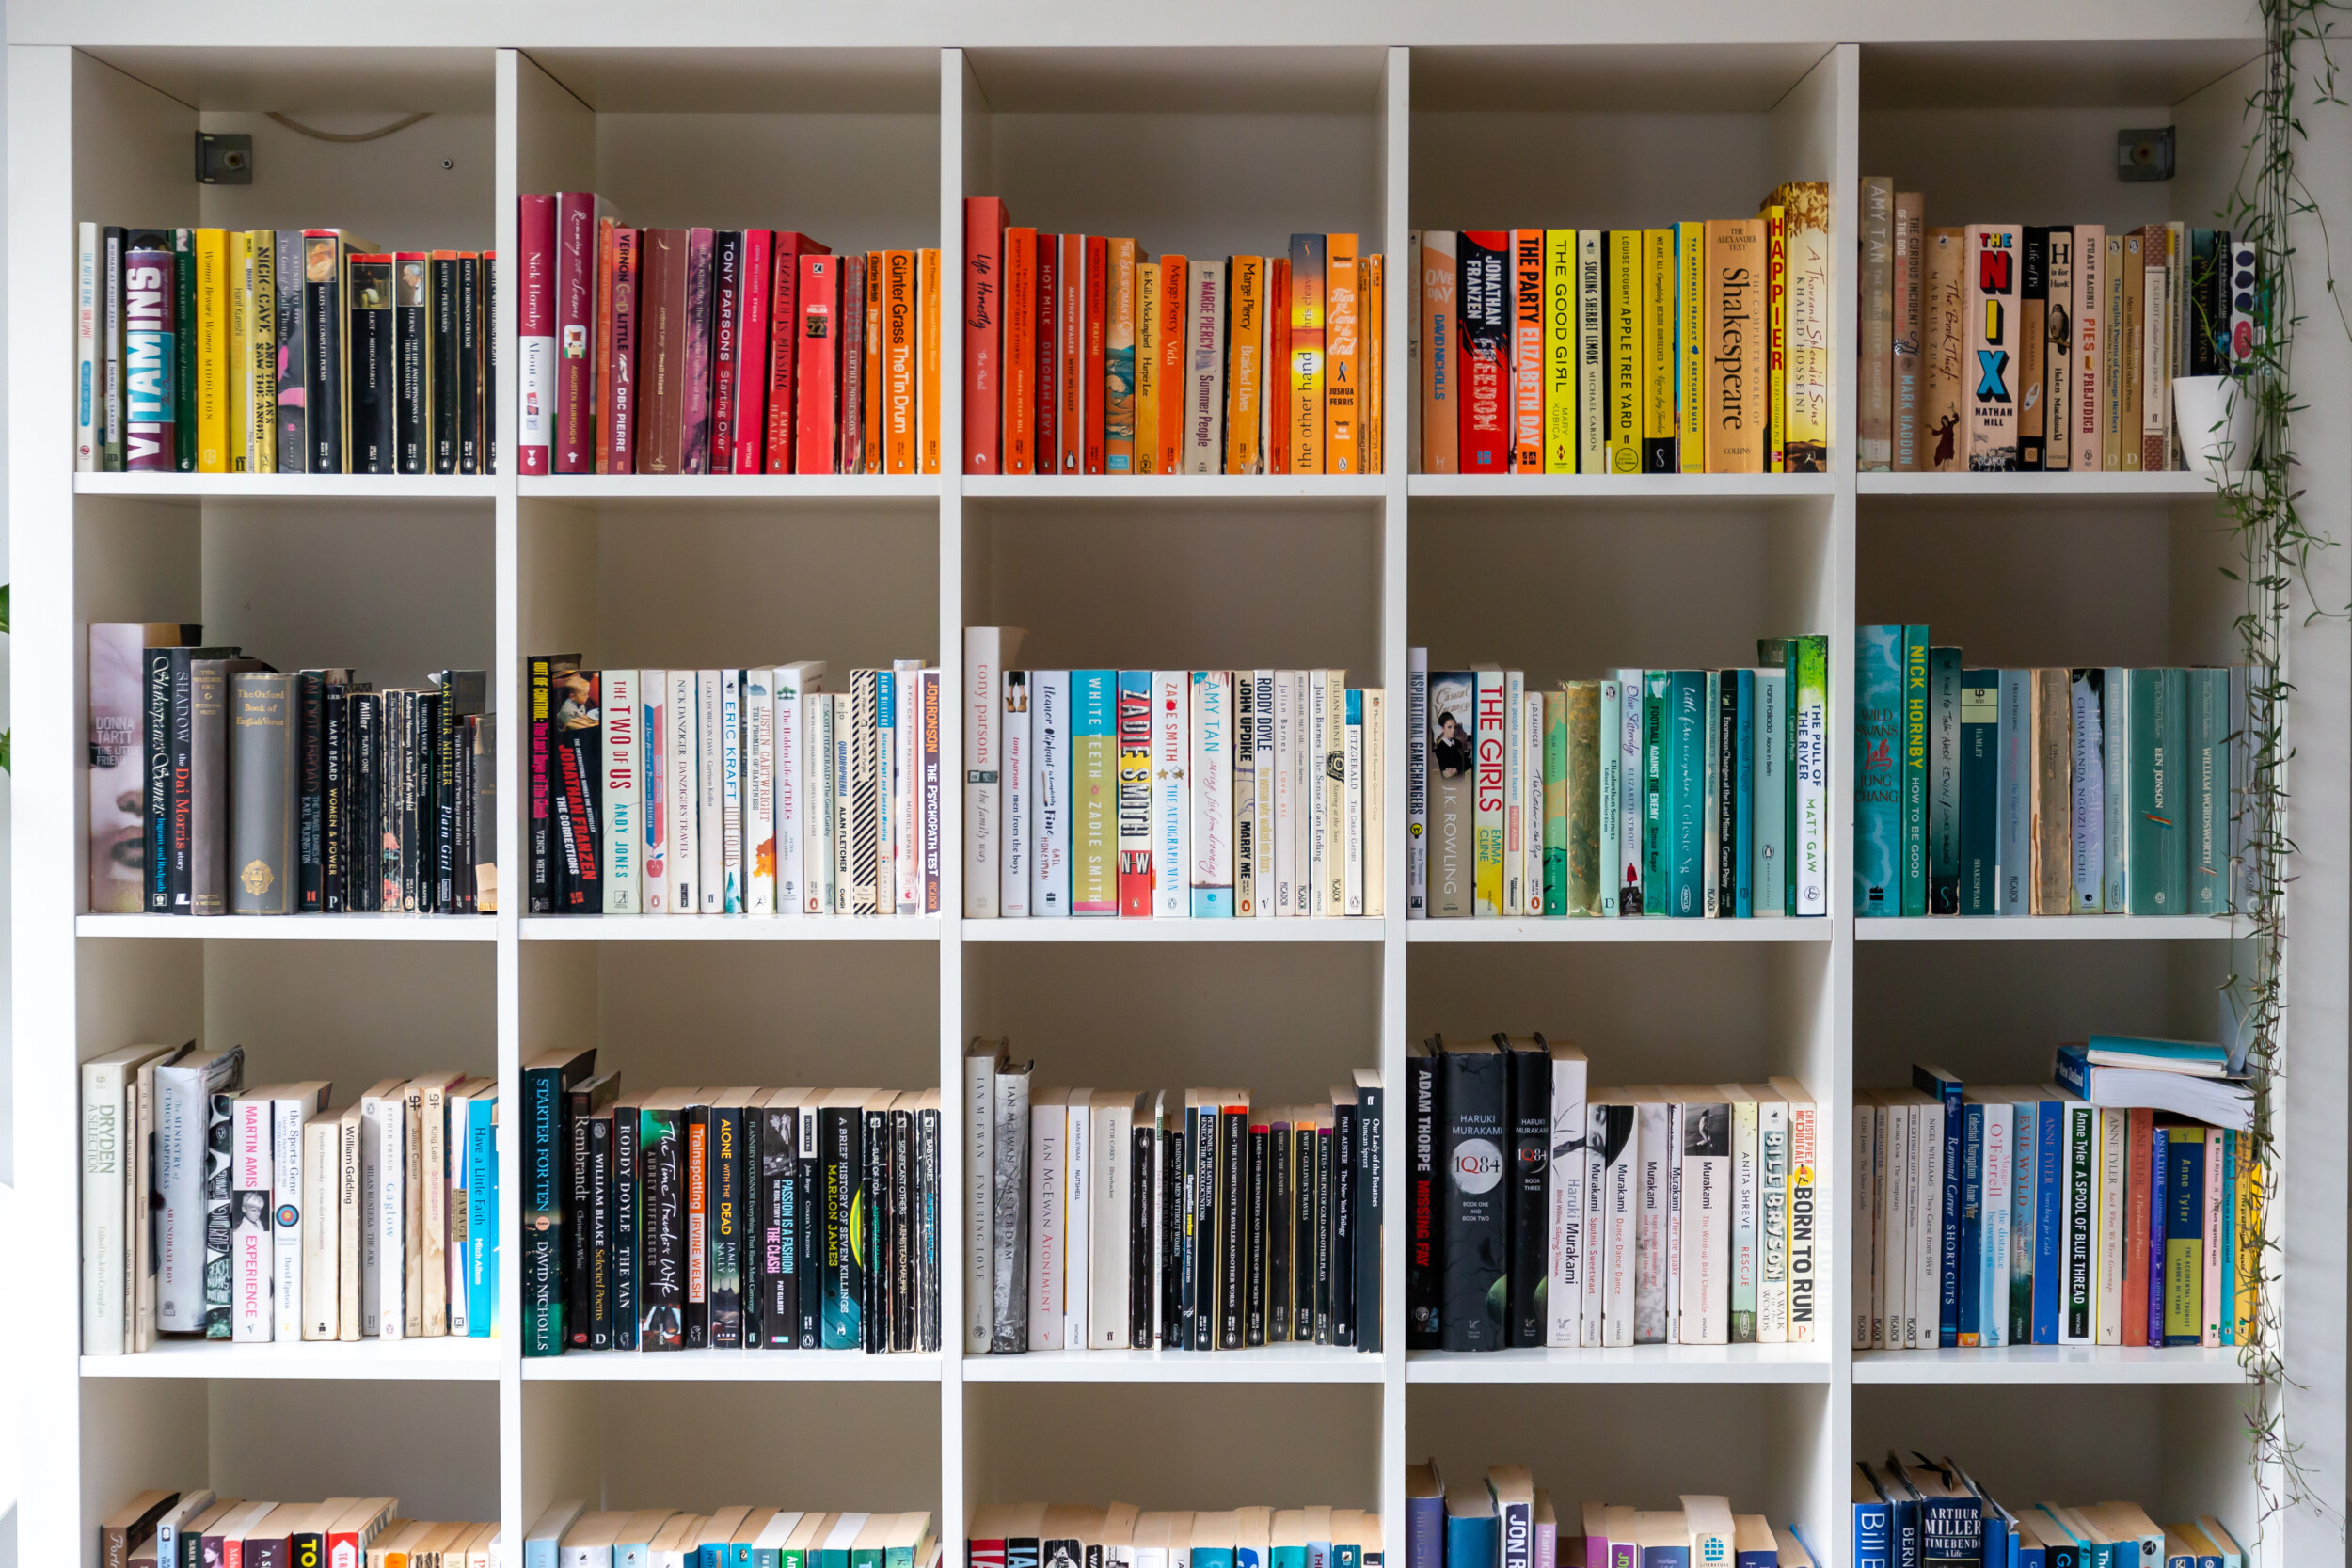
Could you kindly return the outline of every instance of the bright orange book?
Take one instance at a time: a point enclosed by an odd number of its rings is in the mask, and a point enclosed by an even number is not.
[[[1106,236],[1087,236],[1084,243],[1084,333],[1082,342],[1082,379],[1085,402],[1083,472],[1094,476],[1104,472],[1108,390],[1106,366],[1109,245]]]
[[[1036,250],[1038,235],[1035,228],[1013,228],[1005,230],[1004,347],[1002,382],[1004,472],[1016,475],[1031,474],[1035,458]]]
[[[1302,475],[1325,473],[1326,397],[1324,356],[1327,258],[1325,234],[1310,233],[1291,236],[1291,261],[1288,421],[1291,427],[1290,473]]]
[[[1511,436],[1513,471],[1525,474],[1543,473],[1544,390],[1542,372],[1545,232],[1539,229],[1521,229],[1512,231],[1513,294],[1511,319]]]
[[[1227,367],[1224,473],[1255,474],[1263,471],[1260,432],[1263,383],[1264,317],[1264,258],[1234,255],[1231,260]]]
[[[916,316],[918,299],[914,252],[907,249],[883,252],[882,444],[885,472],[896,476],[915,472],[917,431],[916,387]]]
[[[1059,316],[1060,359],[1059,471],[1072,475],[1083,471],[1087,400],[1084,383],[1086,236],[1079,234],[1060,235],[1061,251],[1057,277],[1061,297]]]
[[[920,472],[935,475],[940,470],[941,429],[940,378],[942,374],[942,336],[940,251],[928,247],[918,253],[920,309],[919,433]]]
[[[1179,453],[1184,440],[1183,388],[1185,384],[1185,301],[1189,281],[1189,268],[1185,256],[1167,255],[1161,259],[1159,291],[1161,317],[1159,332],[1161,397],[1158,436],[1159,462],[1157,471],[1168,475],[1181,471]]]
[[[1136,439],[1136,244],[1132,238],[1111,238],[1107,243],[1104,378],[1104,464],[1110,473],[1134,473]]]
[[[1363,362],[1362,388],[1364,438],[1359,443],[1359,471],[1367,475],[1385,472],[1386,356],[1385,352],[1385,269],[1382,256],[1375,255],[1359,259],[1363,302],[1362,314]]]
[[[1338,474],[1358,473],[1361,419],[1361,294],[1356,235],[1334,233],[1326,237],[1325,472]]]
[[[882,471],[882,316],[884,251],[867,251],[865,277],[866,317],[864,337],[863,424],[864,435],[863,471],[871,475]]]
[[[1267,384],[1266,397],[1270,413],[1266,456],[1268,473],[1290,473],[1289,386],[1291,331],[1288,303],[1290,293],[1290,264],[1287,257],[1271,258],[1267,282],[1268,311]]]

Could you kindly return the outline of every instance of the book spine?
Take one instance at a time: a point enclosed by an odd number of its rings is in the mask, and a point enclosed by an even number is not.
[[[557,347],[558,243],[555,196],[522,195],[518,226],[521,290],[516,310],[519,383],[517,444],[519,471],[527,476],[550,473],[554,419],[559,372]]]
[[[1430,758],[1426,740],[1430,734],[1430,689],[1427,648],[1409,649],[1406,689],[1406,918],[1427,918],[1429,898]],[[1278,748],[1285,742],[1287,721],[1278,706]],[[1281,884],[1287,887],[1290,878],[1287,869],[1277,871]],[[1287,783],[1286,770],[1278,773],[1278,789]],[[1287,846],[1278,838],[1278,853]],[[1283,705],[1283,694],[1278,690],[1278,705]]]
[[[643,713],[638,672],[631,670],[601,672],[601,835],[603,895],[600,913],[635,914],[642,911],[640,854],[644,839],[640,784],[644,761],[639,744]]]
[[[829,474],[836,471],[840,395],[841,313],[844,298],[839,259],[824,254],[802,254],[796,298],[797,335],[793,371],[792,471],[804,474]]]
[[[1152,821],[1152,673],[1146,671],[1126,671],[1119,673],[1116,698],[1118,883],[1120,914],[1144,918],[1154,912],[1155,882]]]
[[[1891,421],[1894,353],[1893,274],[1896,221],[1895,195],[1891,180],[1867,176],[1861,183],[1860,246],[1861,284],[1858,456],[1862,471],[1883,471],[1892,467],[1893,451]]]
[[[1187,869],[1190,913],[1197,918],[1231,917],[1233,913],[1232,818],[1233,693],[1231,671],[1191,671],[1188,733],[1190,816]]]

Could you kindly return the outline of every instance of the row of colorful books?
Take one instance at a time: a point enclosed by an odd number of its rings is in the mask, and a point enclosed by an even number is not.
[[[495,253],[445,250],[386,253],[341,230],[146,229],[80,224],[75,403],[77,471],[238,473],[470,474],[495,471]]]
[[[883,1513],[804,1512],[756,1506],[733,1506],[705,1515],[659,1508],[628,1512],[589,1512],[578,1499],[554,1502],[538,1516],[526,1534],[522,1568],[937,1568],[941,1548],[930,1513]]]
[[[2111,230],[2096,225],[2042,227],[2004,223],[1927,228],[1924,193],[1898,191],[1889,177],[1861,180],[1858,462],[1862,471],[2151,471],[2185,467],[2183,442],[2204,433],[2175,430],[2174,379],[2238,373],[2253,353],[2264,309],[2260,257],[2252,243],[2175,222]]]
[[[965,198],[964,472],[972,474],[1375,474],[1383,471],[1384,271],[1379,254],[1360,254],[1355,233],[1293,233],[1285,255],[1153,259],[1131,238],[1047,232],[1014,225],[1001,198]]]
[[[2100,1036],[2058,1050],[2055,1086],[1969,1087],[1940,1067],[1915,1065],[1911,1088],[1864,1090],[1855,1101],[1854,1349],[1995,1348],[2014,1344],[2223,1347],[2240,1343],[2254,1307],[2264,1206],[2246,1080],[2230,1077],[2222,1048]]]
[[[618,1072],[596,1073],[595,1051],[560,1048],[532,1056],[523,1067],[524,1246],[522,1271],[524,1354],[540,1357],[573,1351],[718,1349],[935,1351],[939,1348],[940,1098],[937,1091],[688,1087],[624,1094]]]
[[[593,192],[520,197],[518,470],[524,474],[907,474],[938,472],[942,325],[938,249],[912,248],[845,253],[791,230],[631,228]]]
[[[1385,817],[1382,791],[1367,784],[1384,776],[1385,692],[1347,687],[1345,670],[1014,671],[1025,632],[1012,626],[966,628],[965,918],[1154,917],[1241,918],[1377,916],[1384,911]]]
[[[382,1082],[338,1107],[326,1081],[246,1086],[245,1047],[201,1050],[193,1041],[175,1046],[130,1045],[103,1053],[82,1064],[82,1338],[85,1355],[114,1355],[152,1350],[159,1335],[188,1335],[243,1342],[491,1336],[497,1315],[498,1242],[497,1083],[450,1070]]]
[[[2233,788],[2249,777],[2250,673],[2242,668],[1965,669],[1961,648],[1931,646],[1928,626],[1869,625],[1857,628],[1855,901],[1857,915],[2212,915],[2229,911],[2247,829]]]
[[[95,912],[268,915],[352,912],[482,914],[497,910],[495,724],[483,671],[436,671],[425,687],[377,689],[346,668],[281,673],[233,646],[204,647],[194,623],[94,623],[88,630],[89,907]]]
[[[936,915],[941,899],[941,671],[914,660],[849,672],[849,692],[826,693],[823,661],[715,670],[582,670],[572,654],[531,659],[530,820],[528,824],[529,912],[568,914]]]
[[[397,1499],[337,1497],[315,1503],[279,1503],[219,1497],[211,1489],[151,1490],[137,1495],[100,1523],[97,1560],[102,1568],[209,1568],[215,1564],[336,1564],[355,1568],[501,1568],[501,1531],[495,1522],[414,1520],[398,1516]]]
[[[2117,1502],[2067,1506],[2045,1502],[2011,1512],[1948,1458],[1934,1463],[1915,1451],[1909,1462],[1891,1454],[1879,1465],[1857,1460],[1851,1488],[1851,1562],[1861,1568],[1935,1562],[1979,1564],[1984,1568],[2063,1568],[2086,1564],[2138,1564],[2165,1568],[2245,1568],[2246,1555],[2231,1531],[2213,1516],[2159,1527],[2137,1503]]]
[[[977,1354],[1067,1350],[1236,1350],[1280,1343],[1331,1345],[1375,1353],[1381,1348],[1379,1262],[1384,1212],[1378,1148],[1383,1114],[1378,1072],[1359,1069],[1321,1105],[1253,1108],[1247,1089],[1143,1090],[1031,1088],[1032,1063],[1014,1064],[1003,1040],[974,1040],[965,1058],[968,1174],[966,1352]]]
[[[1582,1533],[1562,1536],[1553,1500],[1524,1465],[1491,1466],[1479,1481],[1446,1482],[1434,1460],[1408,1466],[1405,1477],[1407,1568],[1812,1568],[1820,1561],[1794,1525],[1776,1528],[1761,1514],[1735,1514],[1727,1497],[1682,1495],[1676,1510],[1640,1510],[1595,1501],[1584,1502],[1574,1524]]]
[[[1027,1504],[986,1505],[974,1510],[967,1536],[967,1568],[1018,1568],[1024,1564],[1118,1564],[1137,1568],[1382,1568],[1385,1552],[1379,1514],[1355,1509],[1324,1507],[1277,1509],[1260,1506],[1216,1512],[1147,1512],[1123,1502],[1104,1506]]]
[[[1756,219],[1688,222],[1649,230],[1532,229],[1417,232],[1418,471],[1432,474],[1586,474],[1824,472],[1829,453],[1829,193],[1825,182],[1798,181],[1774,188]]]
[[[1714,671],[1623,670],[1598,680],[1566,681],[1550,692],[1533,689],[1523,673],[1488,665],[1432,673],[1426,649],[1408,650],[1407,918],[1625,916],[1733,918],[1824,915],[1827,911],[1827,638],[1809,635],[1759,641],[1760,668]]]
[[[1435,1036],[1407,1059],[1407,1348],[1471,1352],[1518,1348],[1811,1342],[1823,1301],[1815,1199],[1826,1150],[1813,1097],[1790,1077],[1756,1085],[1590,1086],[1585,1053],[1542,1034],[1451,1042]]]

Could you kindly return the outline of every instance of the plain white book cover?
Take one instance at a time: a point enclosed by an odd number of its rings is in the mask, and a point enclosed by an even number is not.
[[[1030,914],[1033,848],[1034,740],[1032,736],[1028,676],[1025,671],[1004,671],[1002,682],[999,784],[1000,823],[1003,849],[999,869],[999,917],[1025,918]]]
[[[851,867],[856,851],[853,807],[860,739],[857,730],[856,702],[853,694],[836,692],[830,697],[833,717],[831,735],[831,774],[834,796],[832,831],[834,913],[848,915],[855,912],[856,889]]]
[[[1364,860],[1363,816],[1365,785],[1361,691],[1351,689],[1345,693],[1344,758],[1343,842],[1344,853],[1343,886],[1343,912],[1351,917],[1364,914]]]
[[[1851,1295],[1854,1319],[1851,1349],[1864,1350],[1877,1348],[1882,1300],[1878,1261],[1879,1181],[1883,1180],[1876,1136],[1876,1107],[1858,1093],[1852,1119],[1854,1180],[1850,1184],[1852,1205],[1850,1255],[1854,1272]]]
[[[2014,1181],[2014,1106],[1999,1097],[1988,1097],[1983,1112],[1981,1256],[1972,1261],[1980,1269],[1978,1299],[1980,1304],[1979,1346],[1998,1349],[2009,1343],[2010,1204],[2009,1200]]]
[[[1598,718],[1596,753],[1598,795],[1598,912],[1605,919],[1618,915],[1622,878],[1619,872],[1623,775],[1618,746],[1614,743],[1622,723],[1622,687],[1614,678],[1603,678],[1598,684]]]
[[[1914,1197],[1912,1122],[1911,1105],[1891,1096],[1883,1108],[1881,1134],[1885,1153],[1886,1183],[1883,1201],[1881,1228],[1885,1323],[1883,1349],[1911,1350],[1915,1333],[1915,1317],[1912,1298],[1914,1276],[1909,1228]]]
[[[965,1219],[965,1351],[972,1355],[989,1354],[992,1340],[995,1053],[993,1045],[967,1052],[964,1059]]]
[[[1329,907],[1327,825],[1329,812],[1326,775],[1330,746],[1327,686],[1320,670],[1306,672],[1308,707],[1306,727],[1308,776],[1306,869],[1308,874],[1307,915],[1323,918],[1337,912]]]
[[[1277,754],[1275,732],[1278,672],[1259,669],[1249,674],[1255,698],[1253,791],[1257,830],[1257,900],[1253,912],[1256,918],[1274,918],[1279,914],[1279,837],[1275,806]]]
[[[1064,1186],[1062,1292],[1064,1320],[1063,1347],[1074,1350],[1087,1349],[1089,1294],[1090,1286],[1091,1194],[1091,1090],[1073,1089],[1064,1107],[1065,1124],[1062,1166]]]
[[[1664,1181],[1667,1195],[1665,1223],[1665,1340],[1671,1343],[1680,1343],[1681,1327],[1684,1233],[1681,1197],[1684,1167],[1683,1104],[1670,1100],[1665,1106],[1667,1160]]]
[[[157,1048],[122,1048],[82,1065],[82,1342],[84,1354],[119,1355],[127,1351],[129,1312],[128,1249],[129,1132],[127,1111],[138,1057]]]
[[[1602,1278],[1606,1251],[1606,1108],[1586,1100],[1582,1159],[1583,1216],[1581,1229],[1579,1347],[1597,1348],[1601,1342],[1603,1286]]]
[[[641,669],[635,673],[640,692],[638,717],[638,848],[640,909],[645,914],[667,914],[673,844],[668,792],[670,779],[667,758],[669,737],[668,672],[658,669]]]
[[[832,699],[827,693],[803,693],[798,701],[799,749],[797,758],[801,842],[800,867],[800,911],[805,917],[828,914],[832,908],[831,784]]]
[[[965,775],[963,794],[963,915],[967,918],[996,918],[1003,912],[998,899],[1005,872],[1003,850],[1002,734],[1000,717],[1005,705],[1005,673],[1017,657],[1025,633],[1018,627],[970,626],[965,629],[962,711]]]
[[[890,856],[894,872],[894,902],[879,908],[907,917],[922,913],[923,894],[921,828],[916,804],[920,794],[922,767],[921,736],[923,665],[918,658],[893,661],[893,720],[889,769],[890,799]]]
[[[1755,850],[1752,863],[1753,915],[1757,918],[1781,918],[1786,912],[1786,893],[1791,863],[1787,819],[1787,771],[1786,728],[1787,677],[1785,670],[1757,668],[1755,673],[1753,747],[1752,830]]]
[[[1551,1348],[1577,1348],[1581,1343],[1581,1323],[1584,1291],[1582,1266],[1586,1200],[1587,1063],[1581,1053],[1565,1054],[1555,1052],[1551,1059],[1550,1143],[1547,1174],[1549,1276],[1546,1288],[1547,1317],[1546,1344]]]
[[[743,672],[741,729],[743,737],[742,781],[745,858],[745,913],[770,917],[779,912],[780,848],[777,821],[776,709],[770,668],[751,668]]]
[[[1406,797],[1407,842],[1406,847],[1406,915],[1409,920],[1427,917],[1427,876],[1426,867],[1428,789],[1427,756],[1428,698],[1428,650],[1424,647],[1409,647],[1406,689]],[[1414,418],[1419,420],[1419,397],[1414,398]]]
[[[639,676],[635,670],[605,670],[601,675],[601,729],[603,775],[601,779],[603,913],[632,914],[640,912],[640,857],[643,846],[640,785],[642,757],[639,740],[641,723]]]
[[[1642,817],[1644,803],[1642,723],[1645,687],[1644,670],[1620,668],[1616,673],[1621,694],[1619,741],[1620,800],[1619,863],[1614,874],[1618,888],[1620,915],[1639,915],[1648,911],[1648,891],[1641,887]],[[1627,897],[1629,892],[1643,895],[1638,901]]]
[[[1680,1195],[1682,1259],[1677,1343],[1716,1346],[1729,1342],[1729,1324],[1732,1211],[1732,1114],[1729,1102],[1719,1097],[1683,1102],[1678,1118],[1682,1143]]]
[[[306,1117],[323,1108],[318,1100],[280,1096],[270,1102],[271,1138],[273,1338],[293,1343],[304,1337],[303,1284],[305,1272],[303,1224],[307,1193],[305,1129]]]
[[[745,671],[737,667],[719,671],[719,721],[720,809],[722,827],[722,875],[720,913],[741,914],[745,907],[744,824],[742,790],[742,692]]]
[[[1729,1230],[1730,1249],[1726,1285],[1736,1320],[1743,1301],[1748,1304],[1750,1338],[1753,1334],[1760,1270],[1762,1165],[1758,1107],[1755,1095],[1736,1085],[1720,1085],[1730,1104]]]
[[[1032,736],[1034,757],[1031,918],[1067,918],[1070,914],[1070,722],[1071,681],[1068,670],[1031,672]]]
[[[812,791],[809,773],[809,736],[815,706],[808,699],[823,690],[824,661],[796,661],[775,666],[771,673],[774,707],[775,831],[777,835],[776,911],[784,916],[818,913],[810,883],[814,867],[809,855],[810,816],[818,798]]]
[[[1225,671],[1189,672],[1188,778],[1190,813],[1187,875],[1194,917],[1229,917],[1233,913],[1232,792],[1232,673]]]
[[[1945,1113],[1940,1103],[1927,1102],[1912,1107],[1915,1146],[1913,1172],[1917,1196],[1910,1226],[1914,1266],[1912,1309],[1915,1319],[1915,1346],[1920,1349],[1938,1349],[1941,1305],[1941,1259],[1940,1246],[1946,1148],[1943,1128]]]
[[[1128,1348],[1132,1264],[1130,1243],[1135,1182],[1133,1132],[1141,1097],[1132,1091],[1101,1091],[1092,1097],[1090,1144],[1094,1174],[1091,1188],[1093,1198],[1089,1256],[1089,1349]]]
[[[1525,672],[1510,669],[1504,673],[1505,733],[1505,756],[1502,905],[1499,912],[1508,919],[1527,915],[1527,852],[1524,778],[1529,765],[1529,736],[1525,716]]]
[[[1152,826],[1154,874],[1152,913],[1155,918],[1188,918],[1191,912],[1188,877],[1190,832],[1186,771],[1189,761],[1189,674],[1178,669],[1152,672],[1152,751],[1153,767]]]
[[[1324,911],[1335,917],[1344,912],[1344,844],[1346,716],[1343,670],[1328,669],[1317,673],[1323,684],[1327,717],[1326,744],[1320,766],[1325,801],[1323,855],[1325,865]]]
[[[1627,1137],[1605,1164],[1605,1254],[1603,1261],[1602,1344],[1613,1349],[1636,1343],[1637,1301],[1642,1275],[1641,1105],[1635,1103]]]
[[[2128,1110],[2118,1107],[2099,1107],[2096,1168],[2098,1186],[2095,1197],[2095,1341],[2101,1345],[2121,1345],[2126,1179],[2128,1167]]]
[[[327,1112],[314,1117],[303,1127],[303,1194],[299,1224],[302,1256],[299,1337],[305,1340],[334,1340],[339,1328],[340,1223],[339,1177],[341,1131],[339,1115]]]
[[[1531,917],[1543,917],[1548,912],[1544,895],[1543,837],[1545,825],[1543,692],[1532,690],[1522,696],[1525,712],[1523,732],[1527,739],[1526,760],[1520,780],[1523,801],[1522,819],[1525,825],[1524,912]]]
[[[1272,844],[1275,884],[1274,910],[1279,918],[1301,913],[1297,824],[1299,805],[1294,774],[1298,744],[1296,693],[1291,672],[1277,671],[1273,680],[1273,726],[1274,757],[1271,775],[1274,789]]]
[[[698,837],[700,751],[698,728],[699,683],[695,670],[667,671],[668,741],[665,749],[669,781],[663,806],[667,815],[669,913],[691,915],[700,911],[701,865]]]
[[[76,293],[75,468],[77,472],[98,471],[101,427],[98,411],[99,388],[97,374],[99,244],[98,226],[93,222],[79,223]],[[183,436],[193,444],[195,432],[185,432]]]
[[[1756,1338],[1758,1343],[1785,1343],[1788,1338],[1788,1185],[1789,1132],[1788,1103],[1767,1093],[1759,1093],[1756,1109],[1756,1135],[1760,1164],[1757,1227]]]
[[[726,856],[721,672],[714,670],[693,671],[696,788],[691,798],[695,822],[696,864],[694,903],[685,912],[723,913],[725,907]]]
[[[1294,690],[1294,707],[1296,741],[1292,769],[1295,798],[1294,827],[1296,837],[1295,863],[1298,880],[1293,912],[1303,918],[1314,913],[1314,847],[1319,839],[1313,804],[1320,796],[1321,758],[1316,750],[1312,721],[1313,692],[1320,688],[1319,673],[1310,671],[1289,672]]]
[[[1030,1351],[1062,1350],[1066,1326],[1062,1302],[1065,1178],[1061,1169],[1067,1131],[1067,1092],[1047,1090],[1031,1096],[1030,1121],[1028,1274]]]
[[[272,1288],[275,1261],[271,1206],[274,1200],[273,1172],[274,1099],[250,1092],[232,1101],[230,1130],[230,1291],[232,1341],[240,1343],[270,1342],[275,1337]]]

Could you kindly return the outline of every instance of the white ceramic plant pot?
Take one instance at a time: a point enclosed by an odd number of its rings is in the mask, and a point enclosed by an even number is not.
[[[2241,379],[2222,375],[2175,378],[2173,385],[2177,428],[2189,470],[2205,474],[2217,484],[2229,484],[2242,478],[2252,462],[2257,407],[2249,387]]]

